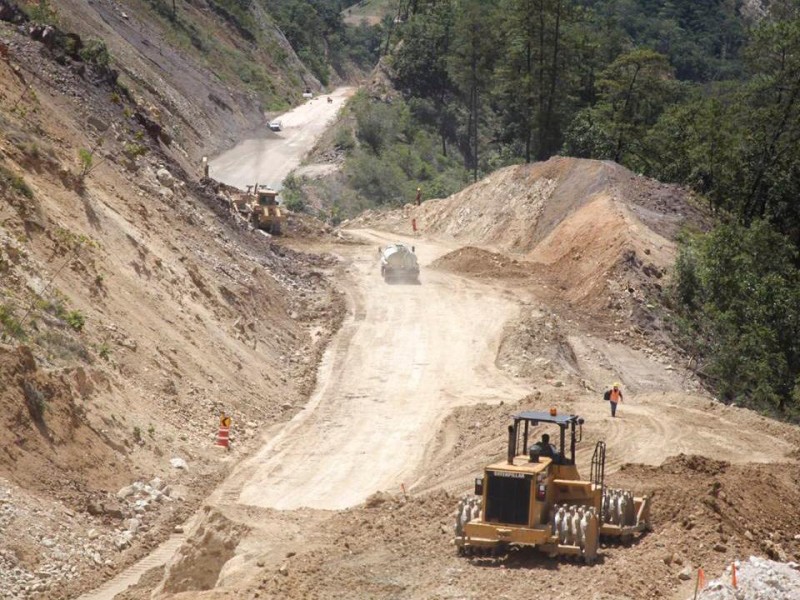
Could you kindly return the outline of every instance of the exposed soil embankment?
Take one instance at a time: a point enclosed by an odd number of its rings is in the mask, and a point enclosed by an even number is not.
[[[8,418],[0,436],[0,587],[9,598],[62,598],[90,589],[155,546],[215,487],[233,458],[253,448],[265,428],[295,415],[315,385],[317,362],[345,312],[340,293],[328,282],[339,263],[332,255],[299,252],[235,219],[208,180],[201,186],[182,166],[188,148],[206,135],[201,129],[193,140],[155,128],[148,108],[124,89],[109,68],[61,52],[45,30],[0,23],[0,287],[0,411]],[[81,17],[96,37],[108,24],[91,29],[107,10],[126,22],[119,5],[77,3],[62,27]],[[294,247],[304,247],[303,239],[333,239],[320,223],[291,218],[284,233]],[[231,455],[213,446],[222,411],[233,418]],[[174,111],[188,120],[205,105],[180,106],[172,87],[159,87]],[[135,61],[126,64],[132,71],[142,66]],[[137,72],[147,82],[151,72]]]
[[[109,49],[113,68],[119,71],[121,80],[147,116],[162,127],[174,143],[169,151],[175,160],[199,173],[200,155],[212,155],[230,146],[247,134],[266,126],[268,106],[287,107],[302,101],[301,95],[307,85],[320,90],[319,83],[300,61],[283,34],[271,21],[270,15],[260,4],[251,4],[245,11],[252,20],[249,29],[243,29],[239,18],[216,3],[203,1],[178,4],[175,18],[170,4],[148,0],[132,0],[122,3],[108,1],[62,0],[57,3],[61,25],[87,39],[102,39]]]
[[[643,346],[643,334],[662,351],[671,346],[668,323],[659,305],[676,253],[676,237],[681,228],[704,229],[710,220],[687,190],[641,177],[614,163],[557,157],[546,162],[505,168],[446,199],[434,200],[387,213],[367,213],[354,221],[355,225],[368,224],[410,234],[412,218],[422,233],[464,246],[435,261],[431,267],[483,280],[496,280],[503,285],[532,290],[542,301],[610,338]]]

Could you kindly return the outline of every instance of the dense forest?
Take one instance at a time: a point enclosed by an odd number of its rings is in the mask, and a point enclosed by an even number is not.
[[[348,67],[352,65],[365,69],[371,68],[377,59],[381,43],[381,29],[363,24],[356,27],[345,26],[342,16],[342,11],[355,3],[355,0],[269,0],[263,3],[285,35],[300,59],[317,77],[323,85],[328,85],[331,77],[331,71],[341,76],[346,75]]]
[[[354,0],[205,0],[201,2],[186,0],[130,0],[145,8],[161,21],[171,44],[186,52],[197,55],[216,76],[235,85],[242,85],[256,94],[266,111],[276,111],[288,108],[304,88],[313,85],[314,78],[324,86],[368,72],[377,61],[384,37],[381,26],[345,26],[341,11],[354,4]],[[31,0],[36,19],[45,22],[42,13],[56,13],[49,8],[53,0],[38,0],[38,6]],[[286,47],[288,41],[304,68],[293,60]],[[282,81],[290,81],[292,88],[288,93]]]
[[[354,105],[356,140],[341,144],[347,151],[346,172],[361,202],[395,203],[407,201],[418,183],[428,196],[443,196],[503,165],[547,159],[555,154],[614,160],[642,174],[689,186],[708,201],[723,225],[709,235],[686,234],[669,303],[687,349],[700,358],[699,372],[724,399],[742,401],[791,416],[800,408],[800,44],[800,1],[790,0],[401,0],[396,18],[384,21],[386,66],[401,97],[390,103],[359,98]]]

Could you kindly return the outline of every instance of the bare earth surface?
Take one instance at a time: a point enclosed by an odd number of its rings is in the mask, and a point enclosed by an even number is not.
[[[685,568],[723,569],[727,560],[754,552],[797,553],[798,477],[795,457],[800,439],[797,428],[773,422],[746,410],[722,405],[700,392],[687,374],[639,351],[595,337],[573,323],[562,322],[575,371],[555,370],[560,379],[515,377],[498,369],[497,350],[521,312],[548,310],[533,293],[495,281],[492,285],[434,269],[428,265],[452,249],[451,244],[366,230],[349,232],[362,243],[336,248],[344,266],[339,282],[347,291],[349,315],[325,357],[312,401],[288,424],[268,432],[262,450],[241,465],[208,501],[207,516],[167,568],[158,592],[181,598],[485,598],[489,588],[512,596],[546,580],[552,598],[597,599],[682,598],[692,593],[678,576]],[[595,440],[607,440],[610,483],[655,494],[654,521],[657,530],[630,547],[604,547],[602,563],[590,568],[521,552],[496,561],[458,559],[451,545],[453,505],[485,463],[503,455],[504,429],[510,414],[524,408],[545,408],[552,405],[587,417],[578,461],[586,466]],[[399,239],[415,244],[423,267],[422,285],[385,285],[378,275],[377,245]],[[612,375],[626,382],[628,393],[615,420],[608,415],[608,405],[586,386],[601,388]],[[230,549],[221,556],[207,540],[217,538]]]
[[[493,365],[503,324],[518,308],[499,293],[445,273],[428,272],[420,285],[386,285],[379,276],[377,247],[389,240],[376,232],[364,231],[355,233],[371,245],[357,246],[348,258],[347,279],[351,315],[323,369],[325,377],[309,405],[278,438],[266,446],[245,468],[254,472],[242,489],[240,503],[283,509],[303,508],[342,509],[360,503],[377,490],[396,489],[412,481],[430,441],[434,438],[438,424],[454,406],[519,397],[527,388],[503,374]],[[426,243],[417,249],[423,266],[445,251],[440,245]]]
[[[782,560],[800,557],[798,429],[714,400],[702,390],[680,353],[659,334],[665,323],[646,302],[670,263],[683,200],[677,194],[603,164],[560,159],[552,163],[506,172],[492,188],[422,207],[416,214],[432,228],[419,238],[406,234],[413,208],[364,220],[343,234],[358,243],[333,247],[342,264],[337,278],[347,297],[348,317],[326,353],[310,403],[288,424],[266,432],[263,449],[241,464],[209,500],[206,515],[165,570],[156,592],[182,598],[461,598],[512,597],[543,584],[551,597],[596,600],[688,597],[695,567],[718,573],[732,560],[755,553]],[[631,547],[603,546],[601,563],[591,569],[524,551],[489,561],[457,559],[451,543],[453,506],[485,464],[504,455],[504,428],[513,411],[554,406],[587,418],[577,460],[584,469],[595,441],[607,441],[609,483],[654,495],[654,531]],[[423,268],[421,285],[386,285],[379,277],[377,246],[399,238],[415,245]],[[529,223],[522,206],[509,244],[502,229],[488,235],[498,218],[474,204],[502,192],[515,204],[513,187],[515,179],[524,198],[539,189],[541,209]],[[600,394],[612,380],[621,380],[627,396],[614,420]],[[596,237],[625,227],[631,240],[603,247]],[[598,199],[575,188],[597,187]],[[146,597],[147,585],[125,598]],[[463,254],[465,244],[484,249]]]
[[[284,178],[297,167],[318,138],[330,124],[348,97],[354,92],[354,88],[343,87],[337,89],[327,96],[333,100],[329,103],[324,96],[319,96],[275,119],[281,122],[282,129],[278,132],[266,131],[263,137],[248,139],[210,161],[210,176],[229,185],[243,189],[256,183],[264,184],[276,189],[280,189]]]
[[[83,122],[97,110],[84,103],[85,85],[53,63],[39,63],[39,48],[8,27],[3,33],[26,76],[46,68],[70,93],[40,85],[26,119],[8,117],[1,144],[6,168],[29,179],[34,200],[3,204],[2,252],[12,264],[14,306],[27,306],[44,265],[65,254],[59,233],[86,234],[99,242],[56,281],[68,307],[87,315],[84,331],[54,338],[41,340],[39,364],[22,346],[1,347],[0,374],[9,384],[0,395],[25,437],[5,428],[0,486],[0,576],[14,575],[14,598],[73,599],[154,549],[208,495],[186,531],[92,598],[136,600],[159,598],[519,598],[536,588],[551,597],[596,600],[688,597],[690,592],[680,573],[703,565],[709,575],[752,553],[785,561],[800,559],[800,433],[797,428],[718,402],[705,392],[670,339],[669,324],[651,298],[667,284],[679,227],[703,222],[685,192],[636,176],[614,164],[563,158],[505,169],[449,198],[386,214],[369,214],[336,237],[298,217],[280,243],[227,222],[214,195],[186,183],[178,166],[162,159],[155,146],[128,169],[114,167],[124,152],[109,142],[108,157],[79,194],[57,175],[74,168],[75,148],[92,146]],[[503,456],[505,426],[514,411],[554,406],[587,418],[578,460],[585,473],[589,449],[601,438],[608,443],[610,483],[655,495],[652,532],[629,547],[607,547],[593,569],[517,551],[493,562],[457,558],[451,544],[453,506],[485,464]],[[211,162],[211,176],[240,187],[257,182],[279,187],[336,113],[350,90],[342,89],[282,117],[283,131],[245,142]],[[379,276],[377,246],[399,239],[415,244],[422,264],[421,285],[386,285]],[[133,519],[135,499],[116,492],[156,475],[173,493]],[[50,392],[49,430],[37,433],[24,409],[24,384]],[[234,451],[221,457],[212,446],[219,412],[225,409],[236,422]],[[103,117],[120,140],[138,139],[120,106],[112,105]],[[0,99],[10,106],[26,88],[1,61]],[[611,419],[601,390],[618,379],[626,394],[617,419]],[[24,126],[40,126],[43,158],[33,159]],[[92,357],[80,370],[58,356],[72,347]],[[315,380],[316,364],[345,303],[349,314],[328,346]],[[41,498],[65,493],[63,477],[72,472],[77,491],[43,506]],[[36,585],[52,566],[68,584]],[[174,456],[187,459],[188,470],[170,465]],[[147,569],[137,587],[117,593]],[[411,238],[412,215],[424,234]],[[106,91],[95,90],[94,107]]]

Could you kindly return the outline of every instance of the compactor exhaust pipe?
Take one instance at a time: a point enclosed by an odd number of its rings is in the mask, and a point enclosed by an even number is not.
[[[515,445],[516,431],[514,426],[509,425],[508,430],[508,442],[507,461],[509,465],[513,465],[515,453]]]

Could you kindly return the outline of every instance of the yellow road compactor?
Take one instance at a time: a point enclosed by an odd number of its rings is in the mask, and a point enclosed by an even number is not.
[[[600,536],[607,536],[626,541],[636,534],[649,530],[650,496],[636,497],[627,490],[611,489],[605,486],[605,442],[597,442],[592,458],[589,480],[581,480],[575,462],[575,444],[581,441],[584,420],[576,415],[561,415],[552,409],[548,412],[525,411],[515,415],[508,431],[508,451],[506,460],[486,466],[482,477],[475,479],[475,496],[465,496],[459,503],[455,518],[455,543],[461,555],[496,555],[506,551],[509,546],[528,546],[535,547],[551,556],[566,555],[582,558],[591,565],[597,558]],[[544,424],[557,425],[560,434],[559,445],[550,444],[548,433],[529,446],[533,428]]]

